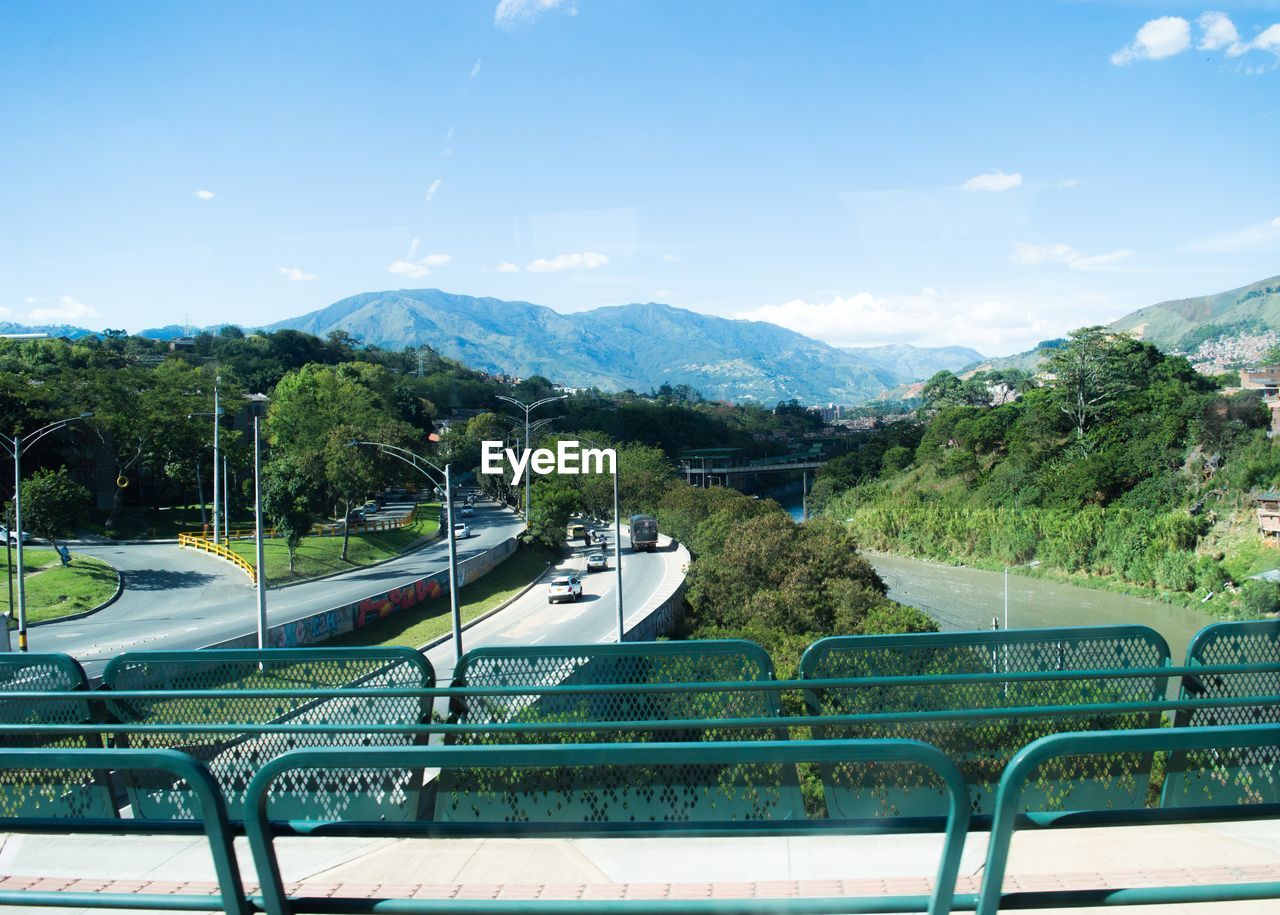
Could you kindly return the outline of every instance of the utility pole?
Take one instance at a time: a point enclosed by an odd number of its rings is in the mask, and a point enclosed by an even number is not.
[[[525,448],[527,452],[531,448],[530,433],[530,415],[533,410],[540,406],[556,401],[566,399],[569,395],[562,395],[544,398],[530,404],[526,404],[518,399],[504,395],[496,395],[497,399],[511,403],[521,408],[525,415]],[[530,519],[531,473],[525,473],[525,489],[524,510],[526,526]]]

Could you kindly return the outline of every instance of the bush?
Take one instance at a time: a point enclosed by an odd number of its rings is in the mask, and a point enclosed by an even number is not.
[[[921,611],[914,607],[893,603],[886,603],[870,610],[863,619],[861,634],[888,634],[908,632],[938,632],[938,626],[933,620]]]
[[[1280,612],[1280,584],[1270,581],[1252,579],[1246,582],[1242,590],[1242,607],[1252,616],[1263,616]]]

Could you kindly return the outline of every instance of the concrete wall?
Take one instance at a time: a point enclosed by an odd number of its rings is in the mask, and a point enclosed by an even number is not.
[[[365,626],[434,598],[448,593],[448,568],[401,587],[334,608],[318,612],[290,622],[273,626],[267,631],[267,645],[274,648],[289,648],[315,644]],[[460,586],[472,583],[482,577],[515,552],[517,545],[515,538],[509,538],[500,544],[482,553],[458,562]],[[214,648],[257,647],[256,633],[205,647]]]
[[[667,572],[661,585],[641,608],[627,617],[624,627],[625,641],[652,641],[663,635],[669,634],[683,617],[686,574],[691,557],[687,549],[664,535],[659,535],[659,548],[666,552]]]

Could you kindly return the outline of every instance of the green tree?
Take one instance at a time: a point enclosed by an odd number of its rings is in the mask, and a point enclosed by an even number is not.
[[[90,501],[90,494],[86,488],[72,479],[65,466],[55,471],[45,468],[39,469],[21,485],[23,527],[41,538],[51,541],[71,534],[83,520]]]
[[[533,542],[556,550],[564,544],[569,519],[580,506],[578,493],[561,479],[554,477],[547,477],[536,480],[532,485],[531,506],[528,524],[528,537]]]
[[[1118,335],[1099,325],[1072,331],[1068,345],[1055,351],[1045,363],[1045,370],[1054,376],[1049,388],[1054,392],[1058,408],[1070,421],[1078,443],[1083,444],[1086,433],[1095,421],[1106,413],[1115,402],[1133,387],[1133,380],[1129,375],[1124,357],[1136,345],[1129,337]]]
[[[290,574],[294,572],[296,550],[311,528],[313,514],[309,503],[314,495],[314,487],[297,466],[284,457],[276,457],[264,467],[262,502],[263,508],[277,534],[285,543],[288,553]]]

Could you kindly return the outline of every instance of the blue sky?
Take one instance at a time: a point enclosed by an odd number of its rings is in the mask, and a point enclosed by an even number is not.
[[[1220,291],[1280,273],[1280,5],[1155,2],[640,2],[636,0],[510,0],[463,3],[10,3],[0,6],[0,319],[138,329],[170,323],[259,325],[301,314],[362,291],[424,287],[537,302],[564,312],[651,299],[723,316],[771,320],[835,344],[964,344],[995,355],[1161,300]]]

